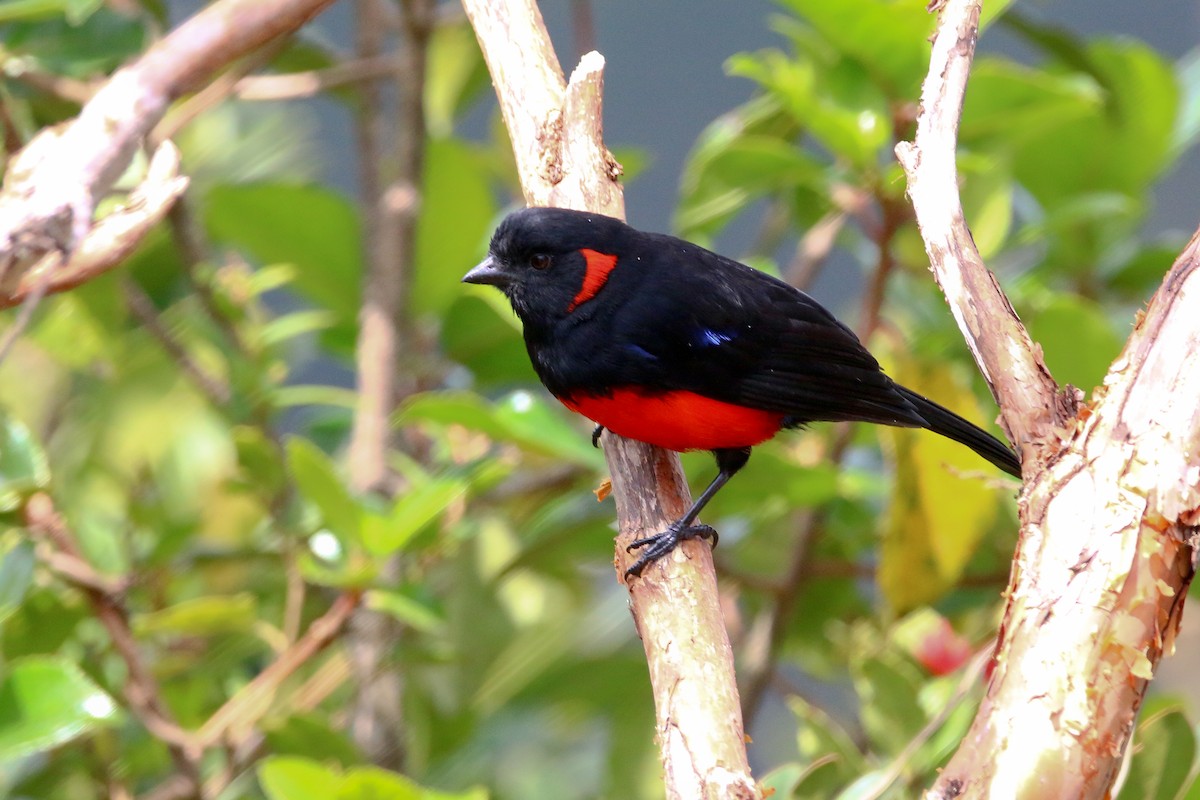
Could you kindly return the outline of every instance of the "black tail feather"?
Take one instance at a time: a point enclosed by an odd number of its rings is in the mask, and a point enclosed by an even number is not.
[[[899,391],[917,410],[926,421],[928,429],[970,448],[986,460],[1014,477],[1021,478],[1021,464],[1017,456],[1008,446],[967,420],[938,404],[902,386],[896,386]]]

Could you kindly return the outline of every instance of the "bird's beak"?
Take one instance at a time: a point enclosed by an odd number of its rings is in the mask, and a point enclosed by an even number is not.
[[[493,256],[489,254],[485,259],[467,273],[462,279],[463,283],[499,286],[505,286],[511,282],[511,278],[497,263]]]

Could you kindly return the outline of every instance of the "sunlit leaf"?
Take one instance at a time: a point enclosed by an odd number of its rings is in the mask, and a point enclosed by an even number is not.
[[[894,447],[895,481],[882,539],[877,580],[891,608],[899,613],[937,598],[959,578],[993,518],[997,504],[997,492],[978,477],[995,471],[990,465],[963,445],[923,430],[889,428],[880,432]],[[920,387],[921,391],[979,425],[983,422],[973,395],[945,364],[921,369],[911,365],[893,369],[893,376],[903,384]]]
[[[309,441],[298,438],[290,438],[286,444],[288,470],[303,496],[317,507],[329,528],[343,538],[354,540],[359,536],[362,512],[358,503],[352,496],[328,457]]]
[[[137,635],[208,636],[219,633],[252,631],[257,618],[257,603],[255,597],[247,592],[231,595],[213,595],[186,600],[158,610],[138,615],[133,620],[133,630]]]
[[[336,797],[341,781],[341,776],[316,761],[303,758],[283,756],[272,756],[260,762],[257,772],[260,785],[269,800],[329,800]]]
[[[89,732],[97,726],[112,723],[117,718],[117,707],[113,700],[67,659],[48,656],[31,656],[10,663],[0,686],[0,760],[9,761],[31,753],[60,745]]]
[[[785,0],[784,4],[794,10],[840,52],[860,63],[892,98],[910,100],[918,95],[920,83],[928,69],[929,51],[927,43],[936,23],[936,15],[927,12],[924,5],[903,0],[861,0],[851,3],[829,3],[818,0]]]
[[[400,592],[379,589],[368,591],[364,596],[363,602],[366,607],[382,612],[415,629],[427,632],[435,630],[444,623],[444,619],[428,606]]]
[[[32,542],[23,539],[11,542],[11,546],[0,555],[0,627],[17,610],[32,582],[36,559]],[[0,549],[4,542],[0,539]]]
[[[424,91],[424,103],[427,127],[432,136],[443,137],[452,133],[456,117],[470,100],[488,85],[488,75],[474,31],[465,18],[435,25],[429,41],[427,59],[427,75]]]
[[[388,514],[368,513],[362,520],[362,542],[369,552],[376,555],[387,555],[402,549],[416,534],[433,521],[452,503],[463,495],[467,488],[464,481],[456,477],[445,476],[430,479],[410,488],[399,496]]]
[[[1156,712],[1148,708],[1138,725],[1132,743],[1133,755],[1124,784],[1117,800],[1175,800],[1189,784],[1196,755],[1196,733],[1181,707],[1166,707]]]
[[[540,396],[522,390],[511,394],[493,404],[476,395],[463,392],[426,393],[412,397],[399,412],[397,419],[402,424],[421,421],[460,425],[486,434],[497,440],[515,442],[527,449],[560,457],[588,466],[599,467],[603,461],[603,455],[593,448],[585,431],[567,423],[562,414],[550,407]]]
[[[19,422],[6,415],[0,414],[0,511],[10,511],[18,507],[30,493],[47,485],[50,478],[48,465],[44,453],[27,428]]]

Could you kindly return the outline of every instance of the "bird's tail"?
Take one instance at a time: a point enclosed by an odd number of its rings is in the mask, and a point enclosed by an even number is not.
[[[918,411],[926,421],[928,429],[970,448],[989,462],[1017,478],[1021,478],[1021,464],[1015,453],[1005,444],[967,420],[938,404],[902,386],[897,386],[898,390]]]

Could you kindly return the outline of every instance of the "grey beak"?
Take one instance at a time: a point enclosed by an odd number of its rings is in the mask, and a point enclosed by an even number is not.
[[[504,286],[511,282],[510,277],[498,264],[490,253],[485,259],[472,269],[462,278],[462,282],[474,284],[500,286]]]

